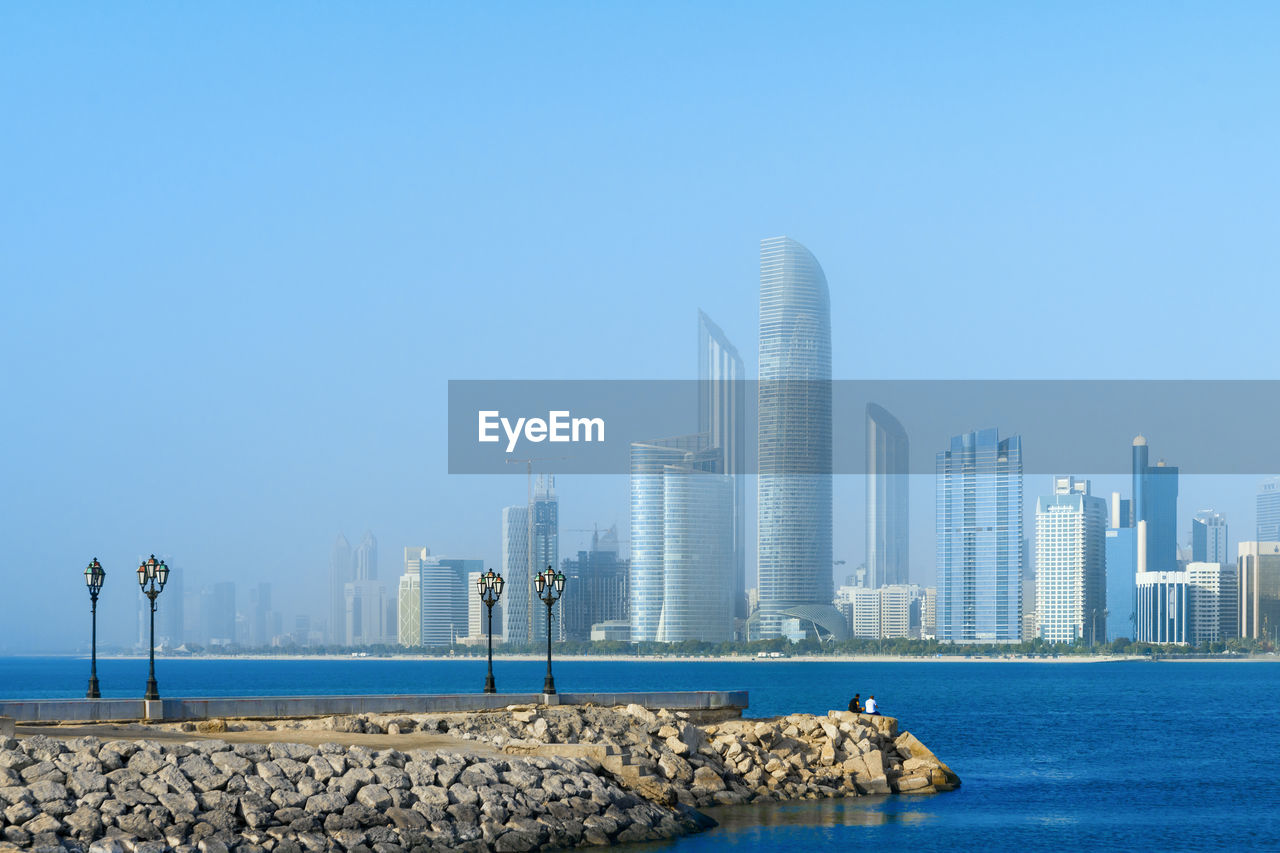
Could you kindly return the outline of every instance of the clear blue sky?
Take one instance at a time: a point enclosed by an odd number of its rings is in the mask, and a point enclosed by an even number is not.
[[[712,315],[755,367],[758,239],[784,233],[806,244],[824,265],[832,291],[834,375],[846,378],[1269,378],[1280,253],[1280,11],[1273,3],[1015,3],[991,4],[6,4],[0,11],[0,278],[3,285],[0,484],[0,649],[41,648],[79,643],[86,601],[78,571],[96,554],[111,572],[104,598],[104,633],[130,635],[135,594],[126,575],[147,552],[170,553],[192,589],[217,578],[273,580],[278,597],[320,611],[330,541],[371,527],[381,540],[383,577],[395,578],[403,545],[497,560],[499,507],[524,499],[523,478],[450,478],[445,474],[444,395],[448,378],[691,378],[697,307]],[[561,482],[563,526],[627,520],[625,481],[591,478]],[[838,483],[836,556],[862,560],[861,484]],[[1183,495],[1183,515],[1209,504],[1251,524],[1253,481]],[[931,565],[931,488],[914,489],[917,576]]]

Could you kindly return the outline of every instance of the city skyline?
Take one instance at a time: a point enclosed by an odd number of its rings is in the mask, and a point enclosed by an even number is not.
[[[747,376],[757,375],[757,239],[787,232],[814,251],[832,283],[833,376],[900,378],[1267,378],[1270,368],[1243,335],[1216,339],[1213,354],[1132,333],[1135,326],[1225,328],[1271,308],[1279,124],[1259,103],[1278,63],[1264,27],[1186,6],[1164,11],[1154,31],[1147,17],[1115,11],[1105,31],[1062,11],[1001,12],[998,26],[977,26],[968,11],[930,4],[908,8],[803,7],[781,18],[746,10],[729,25],[714,8],[685,9],[690,25],[673,31],[661,10],[607,10],[573,25],[531,9],[455,10],[445,27],[426,9],[403,8],[390,28],[343,8],[317,10],[301,31],[283,9],[253,8],[235,25],[203,10],[119,10],[112,16],[51,6],[9,9],[1,67],[21,85],[3,93],[10,114],[27,117],[0,145],[12,165],[0,277],[15,284],[0,343],[6,364],[4,557],[0,569],[19,591],[0,603],[0,646],[13,651],[79,646],[48,616],[87,607],[78,571],[95,555],[108,570],[99,617],[105,638],[136,635],[136,595],[124,581],[141,551],[172,554],[190,589],[269,578],[277,608],[325,615],[328,549],[337,532],[374,528],[391,552],[422,542],[498,564],[493,509],[525,500],[522,478],[447,477],[439,414],[449,378],[689,378],[689,314],[701,306],[737,342]],[[564,529],[629,522],[622,481],[561,478]],[[1183,507],[1223,511],[1237,540],[1248,539],[1258,478],[1182,484]],[[862,482],[833,482],[833,558],[855,566],[865,554]],[[911,581],[925,581],[932,562],[931,485],[912,482]],[[1043,347],[1046,327],[1077,329],[1088,346]],[[193,15],[209,39],[183,51]],[[1081,470],[1103,494],[1130,488]],[[946,435],[911,436],[927,456]],[[334,53],[349,57],[350,75],[335,72]],[[19,583],[30,566],[49,582]],[[652,45],[671,46],[655,68]]]

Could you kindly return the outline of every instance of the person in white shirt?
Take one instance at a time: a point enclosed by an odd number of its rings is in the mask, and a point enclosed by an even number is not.
[[[874,695],[870,695],[865,704],[865,713],[871,715],[879,715],[878,708]]]

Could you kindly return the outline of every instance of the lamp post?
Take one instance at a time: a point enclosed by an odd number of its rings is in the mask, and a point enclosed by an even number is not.
[[[556,693],[552,672],[551,659],[551,636],[552,610],[555,603],[562,595],[565,583],[565,576],[548,565],[545,571],[535,575],[534,584],[538,597],[547,605],[547,671],[544,683],[543,694],[553,695]]]
[[[96,557],[88,565],[84,571],[85,579],[91,599],[91,671],[86,698],[93,699],[100,698],[99,682],[96,671],[96,607],[99,594],[105,580],[105,572]]]
[[[486,573],[481,574],[477,581],[477,590],[482,602],[487,607],[488,627],[488,668],[484,692],[490,694],[496,693],[492,662],[493,638],[493,608],[500,598],[504,582],[503,578],[491,569]]]
[[[143,593],[150,601],[150,647],[149,676],[144,700],[159,700],[158,686],[155,676],[155,626],[156,600],[167,582],[170,570],[163,561],[157,561],[154,554],[140,564],[137,571],[139,583]]]

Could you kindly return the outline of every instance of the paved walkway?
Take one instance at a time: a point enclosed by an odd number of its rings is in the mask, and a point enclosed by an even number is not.
[[[494,755],[507,754],[491,744],[452,737],[446,734],[417,732],[398,735],[351,733],[326,730],[293,729],[208,733],[190,732],[136,723],[132,724],[76,724],[16,726],[15,733],[18,738],[40,735],[65,740],[91,735],[106,740],[152,740],[166,742],[186,742],[196,740],[221,740],[230,743],[298,743],[316,746],[326,743],[335,743],[345,746],[360,745],[375,749],[395,749],[406,751],[421,748],[475,755]]]

